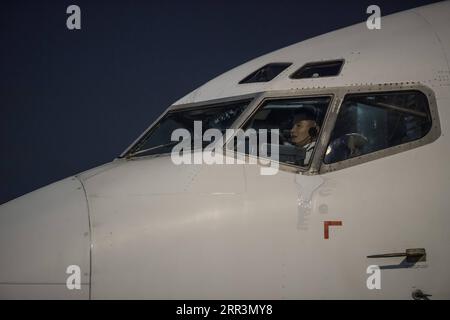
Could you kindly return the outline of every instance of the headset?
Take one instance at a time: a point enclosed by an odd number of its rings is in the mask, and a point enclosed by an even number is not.
[[[310,128],[308,131],[309,136],[313,139],[317,137],[318,135],[318,133],[317,126]]]

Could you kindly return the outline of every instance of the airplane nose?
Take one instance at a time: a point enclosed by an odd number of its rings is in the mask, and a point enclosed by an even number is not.
[[[79,298],[88,293],[90,254],[90,238],[88,206],[82,183],[75,177],[71,177],[52,184],[11,201],[0,206],[0,299],[19,298],[52,298],[69,297],[74,294]],[[67,289],[66,284],[67,276],[66,271],[69,265],[75,265],[80,266],[82,290],[72,293]]]

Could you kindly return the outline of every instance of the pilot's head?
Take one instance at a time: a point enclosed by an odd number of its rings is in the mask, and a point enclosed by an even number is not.
[[[319,127],[316,122],[314,112],[310,110],[306,109],[294,117],[293,124],[292,128],[290,132],[291,138],[291,143],[299,147],[302,147],[311,142],[316,140],[319,131]]]

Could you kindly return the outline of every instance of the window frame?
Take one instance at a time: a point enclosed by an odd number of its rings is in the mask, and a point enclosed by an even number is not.
[[[262,108],[263,108],[266,101],[309,98],[320,97],[330,97],[331,99],[327,110],[318,136],[316,145],[311,156],[311,160],[307,166],[300,166],[283,162],[276,161],[280,170],[295,173],[299,173],[308,174],[318,172],[317,161],[315,161],[317,154],[321,152],[322,138],[324,130],[332,111],[338,106],[336,104],[338,101],[335,94],[335,88],[325,88],[323,89],[300,89],[290,90],[268,91],[263,92],[258,95],[251,106],[253,108],[248,107],[248,112],[244,111],[238,119],[239,123],[239,128],[242,129],[253,116]],[[229,143],[233,141],[235,134],[234,134],[225,141],[223,149],[226,149],[227,155],[231,152],[236,159],[238,153],[245,163],[249,163],[250,158],[255,159],[258,163],[258,165],[265,166],[257,161],[260,157],[248,154],[238,152],[227,147]]]
[[[344,59],[333,59],[331,60],[313,61],[305,63],[299,68],[291,74],[289,75],[289,79],[296,80],[320,79],[325,78],[337,77],[340,76],[346,62],[346,60]],[[336,62],[341,62],[341,64],[338,73],[334,75],[323,76],[315,77],[306,77],[300,78],[294,76],[305,68],[316,65],[324,64],[329,63],[338,63]]]
[[[408,82],[404,83],[391,83],[364,85],[353,85],[337,87],[306,88],[285,90],[267,91],[259,92],[186,104],[173,105],[167,109],[117,158],[125,158],[129,151],[169,112],[177,110],[183,110],[207,107],[222,106],[233,102],[250,101],[247,107],[230,127],[230,129],[241,129],[257,111],[262,107],[266,100],[303,98],[325,96],[331,96],[330,104],[324,118],[323,122],[312,157],[308,167],[303,167],[279,162],[279,170],[307,175],[319,175],[343,169],[413,149],[433,142],[441,136],[441,130],[435,94],[431,88],[415,82]],[[330,138],[331,133],[334,128],[343,100],[347,94],[366,93],[396,92],[397,91],[420,91],[427,97],[432,124],[429,132],[422,138],[409,142],[331,164],[324,164],[323,160]],[[164,156],[168,154],[156,154],[134,158],[131,160],[153,157]],[[249,154],[241,154],[247,164],[250,157],[259,158]],[[227,148],[228,143],[234,138],[235,134],[224,141],[223,148]],[[237,156],[237,151],[226,149],[227,155]]]
[[[242,85],[257,84],[266,83],[270,82],[276,78],[280,76],[280,74],[284,73],[290,68],[293,66],[293,62],[270,62],[258,68],[257,69],[246,76],[241,80],[238,83],[238,85]],[[248,82],[248,78],[249,79],[253,76],[260,70],[269,66],[271,65],[286,65],[283,70],[282,70],[271,79],[266,81],[256,81]]]
[[[149,127],[123,151],[116,159],[126,159],[130,152],[139,142],[154,130],[156,125],[169,113],[176,111],[185,111],[206,108],[222,107],[229,104],[243,102],[248,101],[248,105],[246,109],[242,113],[233,123],[229,128],[235,128],[239,124],[239,120],[244,113],[248,111],[249,108],[252,108],[255,98],[260,93],[254,93],[243,95],[216,99],[194,103],[190,103],[177,105],[173,105],[166,109],[155,121],[151,123]],[[132,158],[132,160],[145,158],[152,157],[158,157],[165,156],[172,153],[161,153],[159,154],[154,154]]]
[[[320,167],[318,173],[322,174],[339,170],[382,158],[420,147],[433,142],[438,139],[441,134],[440,124],[435,94],[431,89],[423,85],[414,83],[408,84],[395,83],[397,84],[369,85],[355,87],[339,88],[337,94],[340,101],[338,107],[333,115],[333,119],[326,124],[327,139],[325,144],[321,146],[323,149],[319,159],[314,159]],[[418,139],[398,145],[379,150],[366,154],[336,162],[331,164],[327,164],[323,162],[325,152],[329,142],[331,133],[334,129],[336,121],[344,100],[347,95],[356,94],[388,93],[397,92],[406,92],[408,91],[418,91],[425,95],[427,99],[431,120],[431,127],[426,135]]]

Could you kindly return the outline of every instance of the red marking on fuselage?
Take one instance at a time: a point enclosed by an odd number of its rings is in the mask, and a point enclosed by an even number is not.
[[[329,226],[342,226],[342,221],[324,221],[324,239],[329,239]]]

